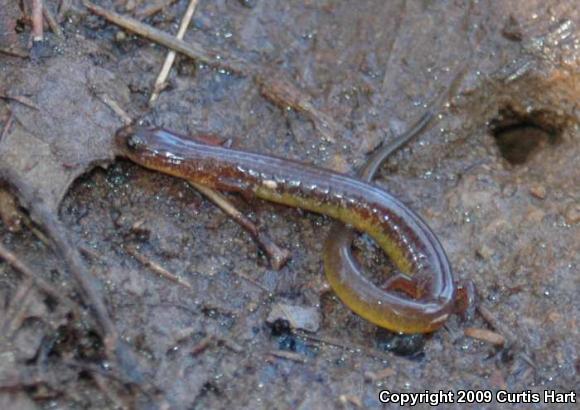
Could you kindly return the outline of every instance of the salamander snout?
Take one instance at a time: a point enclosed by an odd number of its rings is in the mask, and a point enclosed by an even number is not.
[[[145,142],[143,138],[139,135],[137,134],[132,134],[127,138],[126,143],[126,144],[128,148],[133,150],[137,150],[141,147],[145,146]]]
[[[130,125],[122,128],[117,131],[115,137],[115,143],[118,149],[123,153],[127,153],[139,151],[141,149],[146,146],[146,142],[139,132],[135,127]]]

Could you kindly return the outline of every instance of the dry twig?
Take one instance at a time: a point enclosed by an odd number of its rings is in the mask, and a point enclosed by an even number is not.
[[[44,230],[54,244],[56,251],[66,267],[77,282],[85,298],[87,304],[95,316],[98,328],[102,336],[107,353],[113,362],[118,364],[123,373],[129,380],[137,383],[143,380],[142,374],[134,358],[133,354],[119,338],[114,324],[108,312],[103,299],[99,293],[95,278],[89,272],[83,261],[78,249],[65,228],[45,202],[35,191],[31,189],[13,169],[0,163],[0,183],[5,186],[16,195],[22,206],[29,210],[31,216]]]
[[[209,50],[202,45],[193,41],[185,42],[153,27],[142,23],[137,20],[114,13],[84,0],[84,5],[92,12],[123,28],[193,59],[224,71],[239,75],[251,77],[260,87],[264,96],[283,109],[289,107],[293,108],[307,116],[314,124],[319,133],[326,139],[333,142],[338,134],[346,134],[346,130],[330,116],[319,110],[312,104],[312,98],[289,81],[281,79],[279,73],[265,72],[262,68],[243,59],[232,55],[223,51]]]
[[[14,254],[1,244],[0,245],[0,259],[2,259],[16,270],[29,279],[41,290],[48,295],[61,302],[69,308],[78,317],[80,317],[80,311],[78,305],[48,282],[37,275]]]
[[[98,98],[106,105],[122,120],[125,125],[129,125],[133,123],[133,119],[131,117],[115,100],[111,99],[108,95],[103,93],[98,93]]]
[[[399,34],[402,22],[404,20],[406,13],[406,0],[402,0],[400,8],[400,12],[397,12],[396,26],[392,30],[392,38],[385,53],[387,56],[382,84],[382,90],[384,91],[390,81],[389,71],[389,67],[391,63],[393,55],[393,50],[395,49],[395,45],[399,37]]]
[[[176,51],[170,50],[167,54],[160,72],[155,82],[152,94],[149,100],[149,104],[152,105],[157,99],[166,81],[176,57]],[[198,1],[199,0],[190,0],[188,7],[183,17],[176,35],[176,39],[182,40],[194,14]]]
[[[62,31],[58,23],[55,18],[52,14],[48,7],[44,7],[42,11],[45,19],[49,26],[52,32],[58,37],[62,39],[64,36]]]
[[[62,22],[66,14],[67,14],[71,7],[72,0],[61,0],[60,5],[58,9],[57,20],[58,22]]]
[[[506,339],[500,334],[486,329],[482,329],[478,328],[469,327],[464,329],[464,335],[468,337],[489,343],[496,346],[504,346]]]
[[[12,100],[17,102],[30,108],[37,110],[39,110],[39,107],[29,98],[28,97],[15,95],[7,94],[0,92],[0,98],[8,100]]]
[[[190,182],[192,186],[208,198],[251,235],[268,257],[273,268],[277,270],[281,269],[288,260],[290,256],[290,251],[280,247],[265,234],[259,231],[255,224],[241,212],[236,208],[221,194],[205,186],[196,183]]]
[[[33,286],[34,282],[31,278],[28,278],[20,284],[13,297],[5,313],[5,320],[0,329],[0,344],[2,344],[3,339],[11,338],[13,333],[21,324],[29,304],[29,299],[28,297]]]
[[[142,264],[161,276],[188,289],[192,289],[191,285],[176,275],[170,272],[157,263],[148,258],[137,251],[135,247],[131,246],[126,246],[125,248],[127,252]]]
[[[43,0],[32,0],[31,20],[32,22],[32,39],[34,42],[43,40]]]
[[[5,123],[2,131],[0,134],[0,141],[4,140],[4,139],[10,130],[11,127],[13,122],[13,112],[10,112],[8,118]]]
[[[223,344],[225,347],[236,353],[241,353],[245,350],[244,349],[240,344],[236,343],[233,339],[226,337],[222,337],[218,338],[219,343]]]
[[[256,82],[260,85],[262,95],[280,108],[285,109],[289,107],[304,114],[314,125],[320,134],[327,140],[332,142],[336,141],[335,135],[347,135],[347,131],[330,116],[317,109],[312,102],[312,98],[289,81],[282,78],[279,73],[266,73],[264,74],[257,74],[255,77]]]
[[[96,372],[92,372],[91,376],[98,387],[110,401],[113,405],[112,407],[123,410],[129,410],[133,407],[129,403],[130,399],[117,393],[108,382],[108,379],[104,376]]]
[[[27,51],[11,48],[0,47],[0,53],[2,53],[16,57],[26,58],[30,57]]]
[[[253,285],[259,289],[267,293],[271,293],[271,291],[263,285],[257,281],[243,273],[244,272],[239,272],[235,270],[232,273],[240,277]]]
[[[483,305],[480,302],[477,306],[477,310],[485,321],[493,328],[502,334],[506,341],[508,346],[512,346],[516,343],[517,339],[514,333],[509,330],[507,326],[502,323],[492,312]],[[482,300],[481,297],[480,295],[480,300]]]
[[[194,346],[192,347],[191,352],[190,350],[191,355],[196,356],[205,351],[211,345],[214,340],[214,336],[210,335],[209,335],[207,336],[206,336]]]
[[[207,64],[236,74],[249,75],[254,71],[251,64],[240,58],[237,58],[226,53],[207,49],[199,43],[193,41],[185,42],[176,38],[169,34],[142,23],[132,18],[123,16],[100,7],[85,0],[82,2],[92,12],[125,29],[196,60]]]
[[[278,358],[284,359],[292,361],[303,364],[307,363],[307,359],[305,358],[301,355],[297,353],[288,351],[280,350],[273,350],[268,353],[268,354]]]
[[[164,9],[177,1],[178,0],[160,0],[155,3],[136,12],[135,17],[141,20],[152,16],[158,13]]]

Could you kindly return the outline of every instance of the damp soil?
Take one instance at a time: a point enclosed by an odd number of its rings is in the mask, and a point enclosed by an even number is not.
[[[21,172],[48,200],[83,254],[122,339],[133,351],[146,380],[136,387],[110,374],[104,343],[89,316],[74,320],[57,302],[33,287],[25,292],[25,280],[5,262],[0,264],[0,323],[5,334],[0,345],[0,403],[2,408],[256,408],[273,409],[380,408],[379,391],[422,392],[484,390],[577,392],[580,368],[579,306],[580,192],[580,74],[580,15],[573,1],[460,2],[456,1],[200,1],[185,39],[235,56],[293,84],[309,97],[311,111],[280,101],[260,81],[178,55],[164,90],[153,107],[147,103],[167,49],[123,30],[88,11],[81,2],[48,1],[44,4],[58,15],[63,38],[48,32],[43,44],[35,44],[28,59],[0,53],[0,129],[10,126],[0,142],[0,162]],[[122,121],[103,101],[109,97],[139,123],[169,128],[183,134],[212,134],[238,148],[294,159],[353,175],[374,147],[404,132],[449,85],[461,69],[466,77],[439,113],[436,124],[386,161],[375,183],[393,193],[424,217],[442,242],[458,279],[474,282],[480,304],[496,319],[492,323],[479,312],[468,318],[453,316],[442,329],[427,336],[403,336],[387,333],[349,311],[326,286],[320,252],[331,221],[325,217],[232,194],[227,197],[292,257],[277,271],[247,233],[186,182],[148,170],[114,156],[108,145]],[[2,243],[35,272],[82,305],[82,294],[46,239],[4,192],[0,198]],[[134,17],[165,32],[175,33],[188,1],[96,1],[104,9]],[[278,304],[304,307],[321,318],[317,330],[308,332],[290,328],[286,320],[266,321]],[[0,23],[9,28],[0,38],[2,47],[27,45],[30,23],[12,6],[0,10]],[[379,277],[390,263],[364,236],[356,244],[366,268]],[[488,329],[507,338],[502,347],[465,336],[465,329]],[[135,252],[179,278],[178,284],[133,257]],[[320,112],[338,126],[330,133],[321,129]],[[30,171],[48,158],[52,162],[40,172]],[[156,3],[165,5],[158,13],[146,15]],[[62,2],[70,7],[62,16],[57,12]],[[21,160],[26,150],[35,153],[32,160]],[[543,408],[541,401],[521,408]],[[494,402],[477,408],[496,408]]]

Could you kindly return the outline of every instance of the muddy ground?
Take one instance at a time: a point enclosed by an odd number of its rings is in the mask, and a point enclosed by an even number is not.
[[[0,180],[6,189],[0,197],[2,258],[13,255],[12,263],[0,263],[0,408],[265,408],[269,409],[380,408],[379,390],[398,392],[453,391],[462,389],[577,392],[580,369],[579,348],[580,150],[578,101],[580,96],[580,14],[573,1],[342,1],[200,0],[184,40],[208,52],[206,61],[179,55],[158,101],[150,107],[148,99],[167,50],[90,12],[81,1],[45,0],[63,34],[50,31],[30,49],[29,4],[2,0],[0,10]],[[408,128],[463,70],[466,76],[441,110],[435,125],[387,161],[376,181],[425,217],[444,245],[457,277],[475,283],[483,310],[466,320],[453,316],[442,329],[426,337],[402,337],[385,332],[350,312],[326,286],[320,252],[331,221],[325,217],[234,195],[227,197],[292,257],[281,270],[275,270],[248,234],[184,181],[155,173],[115,157],[111,136],[123,123],[123,112],[138,122],[170,128],[185,134],[210,133],[240,148],[290,158],[352,174],[374,148]],[[100,6],[174,35],[189,1],[97,1]],[[321,318],[310,332],[287,328],[287,321],[266,322],[271,310],[281,304],[305,307],[310,320]],[[88,272],[115,328],[107,329],[75,273]],[[358,245],[369,269],[379,272],[384,256],[365,238]],[[18,269],[18,262],[52,286],[53,295]],[[475,329],[493,331],[483,341],[466,336]],[[107,336],[116,330],[120,338],[115,350]],[[178,283],[160,275],[161,268],[180,279]],[[543,401],[520,408],[545,408]],[[504,338],[503,346],[490,343],[496,337]],[[496,408],[497,402],[476,407]]]

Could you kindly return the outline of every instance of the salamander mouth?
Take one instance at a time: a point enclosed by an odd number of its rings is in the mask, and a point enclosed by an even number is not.
[[[146,143],[142,136],[140,136],[138,130],[133,126],[129,125],[121,128],[116,132],[115,138],[115,142],[117,146],[121,151],[125,153],[130,152],[136,152],[142,150],[143,147],[145,147]]]
[[[135,127],[132,125],[128,125],[122,127],[118,129],[116,133],[116,137],[118,140],[123,139],[123,140],[127,138],[130,135],[135,133]]]

